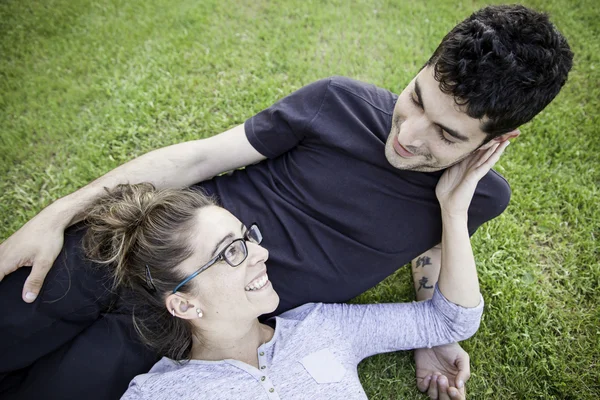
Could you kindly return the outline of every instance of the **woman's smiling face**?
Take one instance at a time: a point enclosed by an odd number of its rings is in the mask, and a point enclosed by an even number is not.
[[[268,279],[266,264],[269,254],[266,249],[250,240],[243,240],[247,250],[247,256],[239,266],[233,267],[223,260],[218,261],[190,281],[195,299],[190,299],[191,303],[198,304],[203,314],[203,319],[218,319],[232,321],[238,320],[245,321],[273,311],[278,307],[279,298]],[[226,249],[237,239],[248,238],[248,228],[224,208],[212,206],[197,211],[196,221],[189,236],[190,245],[194,248],[193,254],[179,266],[189,276]],[[242,240],[228,249],[227,254],[231,256],[242,249]]]

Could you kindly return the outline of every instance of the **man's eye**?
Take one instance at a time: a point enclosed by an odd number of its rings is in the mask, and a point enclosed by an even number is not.
[[[439,133],[440,138],[447,144],[452,145],[456,143],[450,140],[445,137],[442,130],[440,130]]]
[[[410,98],[413,104],[420,108],[423,108],[421,103],[415,98],[415,95],[411,95]]]

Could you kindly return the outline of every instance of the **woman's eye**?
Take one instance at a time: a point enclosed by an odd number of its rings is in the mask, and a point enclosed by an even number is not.
[[[236,246],[232,246],[228,248],[226,253],[226,257],[230,258],[236,256],[238,252],[238,250]]]

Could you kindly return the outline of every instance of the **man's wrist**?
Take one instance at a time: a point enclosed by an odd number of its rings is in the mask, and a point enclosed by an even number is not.
[[[65,229],[72,224],[72,220],[74,216],[75,212],[73,205],[65,198],[60,198],[51,204],[43,210],[40,214],[55,227],[59,227]]]
[[[45,211],[50,212],[50,217],[54,222],[57,225],[65,229],[70,226],[83,220],[85,212],[87,208],[86,204],[89,203],[82,199],[83,191],[86,189],[80,189],[80,190],[63,197],[57,200],[48,207]]]

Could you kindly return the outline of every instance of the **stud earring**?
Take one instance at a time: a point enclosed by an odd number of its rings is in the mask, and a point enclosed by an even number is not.
[[[198,318],[201,318],[203,315],[202,311],[198,308],[197,307],[196,311],[198,315]]]
[[[176,309],[172,308],[172,312],[171,312],[173,317],[175,317],[175,310]]]

